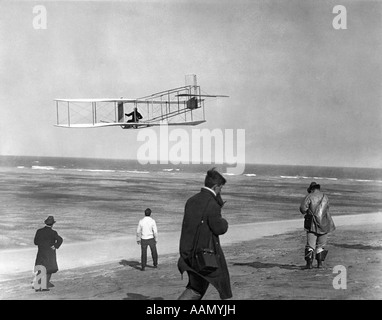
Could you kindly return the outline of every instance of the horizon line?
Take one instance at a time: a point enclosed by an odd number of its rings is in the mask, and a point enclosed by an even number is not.
[[[142,166],[151,165],[176,165],[174,166],[181,165],[224,165],[228,166],[237,165],[259,165],[282,166],[288,166],[311,167],[338,168],[346,168],[369,169],[373,169],[382,170],[382,167],[367,167],[357,166],[323,165],[301,164],[291,164],[283,163],[285,164],[269,163],[257,163],[253,162],[237,163],[210,163],[212,164],[204,163],[193,163],[191,162],[186,164],[181,162],[177,164],[173,164],[169,158],[167,164],[160,164],[161,159],[154,159],[158,162],[155,164],[148,163],[146,164],[142,164]],[[0,154],[0,157],[28,157],[51,158],[63,158],[84,159],[105,160],[120,161],[122,160],[140,162],[136,159],[126,158],[112,158],[102,157],[80,156],[50,156],[28,155],[8,155]]]

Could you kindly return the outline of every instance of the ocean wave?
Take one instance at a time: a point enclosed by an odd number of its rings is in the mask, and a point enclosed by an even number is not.
[[[162,169],[163,172],[173,172],[174,171],[178,172],[181,170],[178,168],[169,168],[165,169]]]
[[[336,181],[339,179],[337,178],[323,177],[313,177],[313,179],[320,180],[331,180]]]
[[[322,177],[312,177],[302,176],[296,175],[298,176],[280,176],[280,178],[287,179],[306,179],[323,180],[330,180],[337,181],[338,179],[339,178]]]
[[[145,171],[133,170],[128,170],[126,171],[121,171],[119,172],[128,173],[135,173],[142,174],[146,174],[150,173],[149,171]]]
[[[21,169],[25,168],[25,166],[17,166],[17,168]]]
[[[104,169],[75,169],[75,171],[84,172],[116,172],[116,170]]]
[[[256,174],[244,174],[245,176],[250,177],[256,177]]]
[[[363,182],[373,182],[382,183],[382,180],[378,180],[364,179],[347,179],[348,181]]]
[[[33,166],[30,168],[37,170],[55,170],[55,167],[49,166]]]

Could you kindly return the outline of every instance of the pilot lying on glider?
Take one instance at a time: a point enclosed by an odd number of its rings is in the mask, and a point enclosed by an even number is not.
[[[134,107],[134,111],[128,114],[124,114],[129,117],[131,116],[132,118],[126,122],[139,122],[139,120],[143,118],[143,117],[138,111],[136,107]]]

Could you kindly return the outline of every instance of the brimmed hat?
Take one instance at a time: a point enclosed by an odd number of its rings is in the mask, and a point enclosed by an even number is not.
[[[319,189],[320,187],[320,185],[315,182],[311,182],[310,186],[307,188],[308,193],[309,193],[314,189]]]
[[[53,216],[48,216],[48,218],[43,222],[47,225],[52,225],[57,221],[55,221]]]

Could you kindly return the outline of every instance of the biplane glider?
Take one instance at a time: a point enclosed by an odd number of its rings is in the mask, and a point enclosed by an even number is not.
[[[123,129],[134,129],[162,125],[160,124],[191,126],[198,125],[206,121],[205,116],[204,103],[207,98],[229,97],[225,95],[216,95],[202,94],[200,88],[197,84],[196,75],[186,75],[186,84],[185,86],[163,91],[139,98],[135,99],[127,99],[123,98],[115,99],[55,99],[56,104],[57,120],[55,126],[69,128],[94,128],[115,126],[119,126]]]

